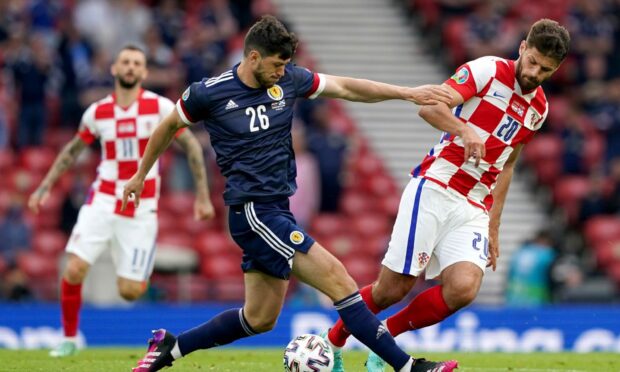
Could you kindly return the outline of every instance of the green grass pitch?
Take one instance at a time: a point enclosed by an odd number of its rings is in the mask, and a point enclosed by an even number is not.
[[[453,358],[459,360],[460,366],[459,371],[504,372],[546,372],[567,371],[578,372],[589,371],[620,372],[620,354],[605,353],[585,354],[563,353],[541,353],[519,354],[489,353],[456,353],[442,354],[428,353],[423,355],[429,359],[442,359]],[[45,350],[27,351],[16,351],[0,349],[0,371],[69,371],[92,372],[129,371],[146,350],[133,348],[96,348],[83,350],[78,356],[65,359],[51,359]],[[227,348],[195,352],[191,355],[176,362],[174,368],[168,370],[178,372],[200,371],[245,372],[282,372],[282,351],[273,349],[243,349]],[[345,355],[345,365],[347,372],[365,372],[363,365],[367,354],[360,351],[347,351]]]

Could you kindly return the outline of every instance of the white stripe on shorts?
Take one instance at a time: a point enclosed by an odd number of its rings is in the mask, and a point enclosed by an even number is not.
[[[288,260],[289,258],[293,257],[295,251],[293,247],[288,246],[278,238],[276,234],[272,231],[258,219],[253,206],[253,202],[249,202],[244,205],[246,217],[253,231],[263,238],[271,248],[272,248]]]

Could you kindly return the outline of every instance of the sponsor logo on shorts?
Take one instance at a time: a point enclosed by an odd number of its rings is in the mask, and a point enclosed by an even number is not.
[[[291,242],[298,245],[304,242],[305,237],[303,233],[299,231],[293,231],[292,233],[291,231],[290,238]]]
[[[430,256],[425,252],[423,252],[418,254],[418,259],[419,267],[421,268],[425,267],[428,262],[430,258]]]

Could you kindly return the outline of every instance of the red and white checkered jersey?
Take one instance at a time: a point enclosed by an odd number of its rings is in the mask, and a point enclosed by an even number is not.
[[[168,99],[149,91],[144,90],[139,93],[139,98],[128,107],[121,107],[116,102],[114,94],[109,95],[103,99],[90,105],[83,115],[82,122],[78,136],[89,145],[97,138],[100,142],[102,151],[100,163],[97,170],[97,176],[92,186],[87,203],[92,203],[93,198],[98,198],[97,204],[104,204],[109,205],[109,211],[118,214],[131,217],[138,213],[152,213],[157,210],[157,201],[159,197],[160,180],[158,162],[151,168],[146,178],[141,198],[140,208],[136,210],[133,202],[129,202],[125,211],[120,211],[124,185],[136,172],[143,156],[149,138],[158,124],[175,108],[174,103]]]
[[[548,104],[541,86],[531,91],[522,91],[516,79],[515,62],[496,57],[486,56],[469,62],[460,67],[454,75],[444,83],[460,92],[465,102],[453,109],[454,115],[467,125],[474,129],[485,143],[486,155],[477,168],[472,159],[464,162],[464,146],[460,137],[444,133],[439,143],[428,154],[419,166],[411,172],[414,177],[421,176],[465,196],[471,203],[486,210],[491,208],[493,201],[491,193],[495,185],[497,177],[516,145],[528,143],[545,120],[548,110]]]

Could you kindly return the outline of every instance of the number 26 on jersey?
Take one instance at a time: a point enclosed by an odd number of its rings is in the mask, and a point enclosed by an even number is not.
[[[266,114],[265,116],[266,108],[264,105],[260,105],[255,108],[253,107],[248,107],[245,112],[246,116],[250,116],[250,122],[249,124],[251,132],[255,132],[260,130],[264,130],[268,129],[270,124],[269,122],[269,118]]]

